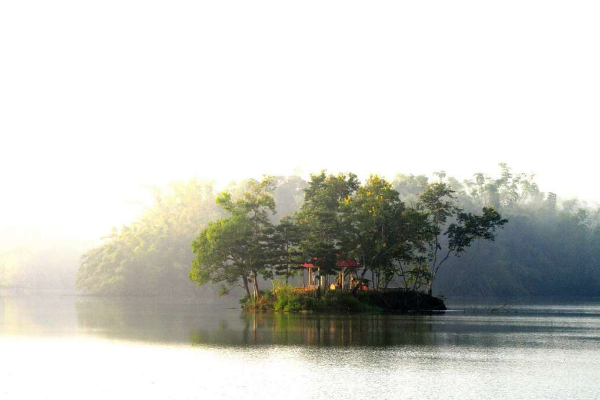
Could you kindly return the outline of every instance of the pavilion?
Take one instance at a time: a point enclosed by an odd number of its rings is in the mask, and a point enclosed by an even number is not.
[[[336,264],[338,271],[336,282],[328,286],[332,290],[340,289],[344,291],[347,287],[352,288],[357,277],[356,271],[362,266],[350,258],[339,260]],[[299,266],[307,269],[308,275],[308,289],[315,289],[318,287],[325,288],[329,283],[329,276],[320,276],[320,267],[317,266],[311,263],[304,263]],[[321,277],[317,282],[317,276]],[[345,284],[348,277],[348,285]]]

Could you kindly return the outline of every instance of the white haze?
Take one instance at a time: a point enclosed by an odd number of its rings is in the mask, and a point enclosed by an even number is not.
[[[462,179],[477,171],[494,172],[498,162],[508,162],[515,170],[536,173],[542,189],[591,200],[600,199],[596,178],[596,139],[600,126],[600,45],[600,5],[594,1],[417,1],[205,1],[6,1],[0,2],[0,169],[2,188],[0,199],[0,235],[5,244],[34,237],[41,241],[96,240],[112,226],[129,221],[139,210],[144,186],[197,176],[225,181],[269,174],[309,173],[320,169],[356,171],[363,176],[373,171],[392,177],[396,172],[429,173],[442,169]]]

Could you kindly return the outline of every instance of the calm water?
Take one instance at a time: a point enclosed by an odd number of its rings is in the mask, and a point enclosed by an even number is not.
[[[314,399],[397,399],[401,398],[478,399],[492,398],[511,399],[553,398],[564,399],[600,399],[600,301],[545,304],[510,305],[497,310],[499,303],[447,302],[452,311],[433,316],[346,316],[267,314],[247,315],[237,310],[190,303],[168,303],[145,299],[123,300],[86,299],[75,297],[6,297],[0,297],[0,399],[105,399],[128,398],[159,399]]]

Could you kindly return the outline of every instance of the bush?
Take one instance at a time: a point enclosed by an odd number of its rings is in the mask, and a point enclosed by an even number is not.
[[[294,292],[292,287],[288,285],[282,285],[276,287],[273,291],[273,293],[275,300],[273,308],[278,311],[301,311],[303,308],[301,301],[300,295]]]
[[[239,300],[241,305],[243,309],[248,310],[266,310],[272,307],[273,299],[271,292],[260,292],[259,297],[255,300],[251,297],[246,296]]]
[[[262,292],[257,300],[246,297],[240,301],[245,310],[271,310],[287,312],[297,312],[306,311],[325,312],[329,311],[346,312],[381,312],[382,310],[371,297],[364,293],[359,293],[356,295],[347,292],[333,291],[328,291],[322,292],[321,297],[316,297],[315,291],[306,291],[287,285],[278,285],[271,291]]]
[[[364,308],[362,303],[355,297],[347,293],[343,293],[340,297],[338,302],[340,310],[346,311],[363,311]]]

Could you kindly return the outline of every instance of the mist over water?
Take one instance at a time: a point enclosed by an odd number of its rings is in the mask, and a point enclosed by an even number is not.
[[[600,192],[597,185],[600,88],[600,3],[593,1],[511,0],[500,2],[430,0],[425,2],[323,0],[296,2],[257,0],[148,2],[139,0],[101,0],[0,1],[0,399],[277,399],[600,399]],[[438,181],[451,187],[461,211],[477,214],[490,205],[509,221],[493,242],[478,242],[442,267],[431,293],[449,297],[447,313],[427,315],[241,313],[238,300],[243,289],[207,285],[200,287],[190,280],[193,242],[210,223],[226,214],[213,201],[223,188],[238,196],[252,179],[276,175],[274,224],[300,210],[311,173],[354,172],[363,182],[372,172],[386,179],[406,205],[414,205],[429,183]],[[259,290],[275,289],[281,282],[262,276]],[[303,277],[291,276],[289,283],[301,286]]]

